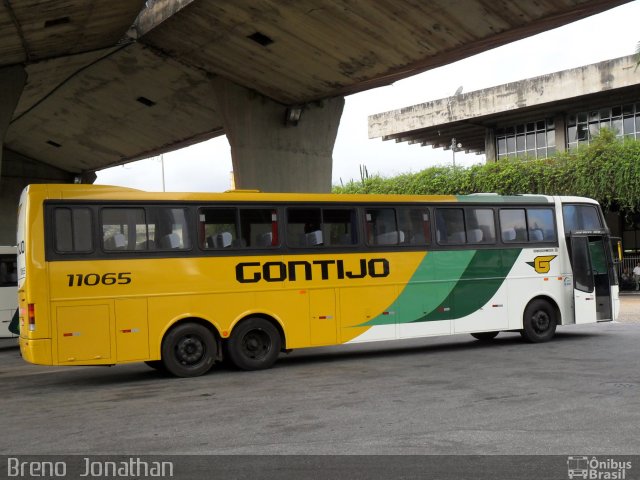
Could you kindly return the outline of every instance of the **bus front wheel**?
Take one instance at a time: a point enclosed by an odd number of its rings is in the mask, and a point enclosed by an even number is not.
[[[554,336],[557,324],[556,312],[554,307],[547,301],[542,299],[536,299],[529,303],[524,313],[523,320],[523,328],[520,332],[522,337],[527,341],[533,343],[539,343],[551,340]]]
[[[281,337],[276,327],[270,322],[262,318],[250,318],[237,325],[228,341],[227,346],[228,355],[232,363],[241,370],[257,370],[269,368],[276,360],[279,354],[281,347]]]
[[[195,377],[206,373],[213,365],[216,357],[217,349],[215,338],[211,331],[204,326],[196,323],[184,323],[173,328],[165,337],[162,344],[162,362],[167,371],[178,377]]]

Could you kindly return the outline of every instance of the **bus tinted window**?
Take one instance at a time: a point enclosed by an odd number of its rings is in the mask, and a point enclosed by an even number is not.
[[[0,255],[0,287],[4,287],[17,286],[17,259],[16,255]]]
[[[501,240],[506,243],[517,242],[527,242],[526,214],[524,209],[501,209],[499,213],[501,232]]]
[[[590,230],[601,230],[603,227],[598,210],[594,205],[579,205],[565,204],[563,207],[564,229],[566,235],[573,231]]]
[[[228,208],[201,208],[199,214],[201,246],[206,249],[242,248],[246,247],[255,248],[275,247],[279,245],[277,213],[275,209],[263,208],[250,208],[246,209]]]
[[[431,238],[431,231],[429,210],[425,208],[413,207],[401,207],[396,209],[397,213],[398,227],[400,232],[403,232],[404,237],[404,244],[415,245],[426,245],[430,244]]]
[[[527,208],[527,220],[528,224],[529,240],[533,242],[547,242],[556,240],[556,234],[554,218],[552,209],[547,209]]]
[[[106,250],[134,250],[136,246],[136,242],[139,232],[140,236],[140,246],[139,250],[147,249],[143,243],[151,241],[154,249],[155,245],[154,231],[149,232],[146,227],[145,216],[144,210],[140,208],[128,208],[124,209],[108,208],[102,211],[102,220],[103,248]],[[146,246],[152,246],[148,242]]]
[[[157,248],[162,249],[190,249],[191,245],[187,220],[187,213],[185,209],[179,208],[153,207],[148,210],[148,218],[149,222],[147,226],[148,231],[155,230]]]
[[[396,245],[405,241],[405,233],[398,230],[395,211],[393,208],[370,208],[365,211],[367,242],[370,245]]]
[[[150,207],[148,208],[103,208],[101,214],[103,247],[105,251],[140,251],[155,250],[188,249],[190,245],[185,210],[181,208]]]
[[[260,248],[269,247],[276,247],[280,244],[278,236],[278,221],[276,209],[257,209],[240,209],[240,227],[241,236],[239,246],[244,246]]]
[[[82,207],[64,208],[59,207],[54,210],[54,246],[56,251],[61,253],[74,252],[89,252],[93,249],[92,242],[92,222],[91,211],[87,208]]]
[[[342,246],[349,245],[353,245],[357,243],[356,226],[356,219],[355,210],[351,209],[323,209],[323,237],[325,241],[325,245]]]
[[[533,242],[555,242],[557,237],[554,220],[553,210],[550,208],[529,208],[525,209],[501,209],[500,213],[501,237],[503,242],[508,243]]]
[[[208,249],[231,247],[238,238],[236,220],[236,208],[206,208],[200,210],[199,217],[201,237],[201,247]]]
[[[468,243],[495,243],[495,227],[494,214],[492,209],[469,208],[471,209],[467,209],[466,222],[466,233]]]
[[[442,244],[464,244],[466,241],[466,237],[464,219],[464,212],[462,208],[450,208],[448,209],[436,209],[436,223],[437,231],[436,233],[438,242]]]
[[[290,246],[299,247],[311,247],[318,246],[323,244],[323,239],[321,225],[321,208],[291,208],[287,210],[287,241]]]
[[[287,241],[290,246],[299,247],[334,246],[357,245],[356,211],[351,208],[342,209],[330,208],[288,208],[287,213]]]

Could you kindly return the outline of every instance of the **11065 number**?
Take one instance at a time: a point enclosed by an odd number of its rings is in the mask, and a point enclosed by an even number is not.
[[[82,274],[69,274],[67,275],[69,287],[78,286],[95,286],[100,284],[105,285],[116,285],[114,284],[125,285],[131,283],[131,272],[121,272],[119,273],[106,273],[102,275],[94,273]]]

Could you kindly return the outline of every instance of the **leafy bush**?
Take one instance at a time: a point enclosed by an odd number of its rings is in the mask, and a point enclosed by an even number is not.
[[[632,140],[619,141],[613,132],[604,129],[589,145],[577,151],[559,153],[550,158],[537,160],[519,159],[514,158],[470,167],[431,167],[417,173],[404,174],[387,178],[377,175],[363,177],[360,182],[352,181],[343,186],[334,186],[333,193],[379,193],[402,194],[466,194],[482,192],[493,192],[504,195],[532,193],[555,195],[572,195],[589,197],[598,200],[605,210],[622,211],[628,214],[640,212],[640,141]]]

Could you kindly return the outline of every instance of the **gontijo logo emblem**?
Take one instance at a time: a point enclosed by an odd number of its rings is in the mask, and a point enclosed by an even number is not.
[[[551,261],[557,257],[556,255],[548,255],[546,256],[539,256],[535,258],[533,262],[525,262],[534,268],[536,272],[542,274],[550,272],[550,267]]]

